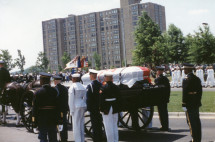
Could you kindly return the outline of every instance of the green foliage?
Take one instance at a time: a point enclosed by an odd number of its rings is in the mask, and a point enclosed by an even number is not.
[[[36,63],[36,67],[37,65],[42,71],[46,71],[48,68],[49,61],[48,60],[45,54],[46,53],[40,52],[39,51]]]
[[[170,97],[170,101],[168,105],[168,111],[171,112],[180,112],[184,111],[182,109],[182,92],[180,91],[172,91]],[[202,107],[200,107],[200,112],[215,112],[215,107],[213,107],[215,103],[215,93],[213,92],[208,92],[204,91],[202,97]]]
[[[96,70],[100,70],[101,64],[101,59],[100,55],[95,52],[94,52],[93,56],[95,63]]]
[[[22,56],[21,50],[18,49],[17,52],[18,50],[18,58],[15,59],[15,65],[19,68],[21,73],[25,72],[24,71],[24,66],[26,62],[25,63],[25,58],[23,54]]]
[[[26,69],[25,70],[26,73],[34,73],[38,74],[38,73],[42,71],[40,70],[42,69],[38,68],[38,66],[32,66]]]
[[[8,50],[1,50],[0,56],[0,60],[3,60],[5,63],[5,68],[9,70],[9,71],[13,69],[15,66],[15,64],[11,62],[13,61],[12,57],[9,52]]]
[[[210,32],[210,30],[209,26],[204,26],[204,28],[199,27],[199,31],[195,32],[195,34],[193,35],[188,35],[187,38],[187,44],[189,47],[190,59],[193,63],[202,64],[204,63],[209,64],[215,63],[215,39],[214,35]]]
[[[61,59],[62,59],[62,61],[64,66],[62,67],[66,67],[66,65],[69,61],[70,62],[71,59],[68,53],[66,52],[64,52],[64,53]]]
[[[58,70],[59,72],[63,70],[61,66],[59,64],[58,66]]]
[[[148,64],[151,66],[156,64],[159,62],[155,56],[157,55],[161,55],[163,51],[162,51],[159,49],[158,48],[162,46],[162,41],[159,40],[163,39],[161,37],[161,32],[157,24],[155,24],[152,20],[147,14],[148,13],[144,12],[143,13],[141,17],[139,17],[138,26],[136,27],[135,34],[135,41],[137,44],[134,51],[133,52],[133,64],[135,65],[139,65]],[[163,57],[159,57],[157,58],[161,58]],[[152,59],[153,57],[153,61]]]
[[[182,63],[187,61],[188,53],[188,47],[185,46],[185,39],[183,35],[182,31],[173,24],[170,24],[168,30],[163,36],[165,40],[165,42],[169,52],[169,58],[170,62],[178,63]]]

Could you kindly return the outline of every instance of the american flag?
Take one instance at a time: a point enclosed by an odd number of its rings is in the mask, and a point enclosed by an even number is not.
[[[85,58],[84,67],[88,67],[88,57]]]

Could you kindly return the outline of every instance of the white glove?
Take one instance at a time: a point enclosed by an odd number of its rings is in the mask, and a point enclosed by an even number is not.
[[[38,133],[39,133],[38,129],[37,128],[33,128],[33,132],[37,134]]]
[[[186,111],[187,111],[187,108],[186,107],[182,107],[183,110]]]
[[[61,132],[63,129],[63,125],[58,125],[58,130]]]

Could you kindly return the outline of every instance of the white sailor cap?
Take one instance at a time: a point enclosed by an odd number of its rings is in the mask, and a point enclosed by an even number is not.
[[[113,76],[113,72],[108,71],[104,73],[104,76]]]
[[[71,76],[73,77],[80,77],[80,74],[76,73]]]
[[[89,72],[92,73],[97,74],[98,72],[98,71],[93,69],[89,69]]]

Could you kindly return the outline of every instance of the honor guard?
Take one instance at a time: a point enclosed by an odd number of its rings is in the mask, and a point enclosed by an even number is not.
[[[61,138],[61,142],[67,142],[68,136],[67,120],[67,112],[69,111],[68,98],[68,90],[65,86],[61,84],[62,78],[59,76],[53,76],[55,88],[57,90],[58,94],[58,97],[57,95],[60,105],[60,109],[63,114],[62,113],[63,117],[63,129],[60,133]]]
[[[199,116],[199,108],[202,104],[201,105],[202,92],[202,88],[201,81],[197,76],[193,74],[192,70],[194,70],[194,66],[193,65],[188,63],[184,63],[184,72],[185,70],[186,77],[183,81],[182,87],[183,89],[183,91],[182,106],[186,113],[187,121],[188,125],[189,125],[192,138],[193,138],[191,142],[201,142],[201,122]]]
[[[167,104],[169,103],[170,91],[170,85],[169,81],[167,77],[163,76],[163,72],[165,68],[161,66],[157,66],[156,69],[157,67],[157,78],[155,80],[155,84],[158,85],[164,85],[165,87],[165,91],[161,94],[166,102],[163,102],[156,107],[158,107],[158,111],[161,125],[162,127],[159,129],[162,131],[168,131],[169,129],[169,125],[168,112],[168,108]]]
[[[99,107],[100,101],[100,96],[99,92],[102,85],[99,81],[95,80],[97,79],[97,71],[93,69],[89,69],[90,79],[92,81],[87,87],[87,109],[90,113],[90,117],[93,131],[93,141],[96,142],[101,142],[102,140],[102,117],[100,113]]]
[[[4,66],[5,62],[4,61],[0,61],[0,103],[2,106],[2,112],[3,118],[2,123],[0,120],[0,123],[5,124],[6,122],[6,118],[5,105],[4,105],[6,97],[5,99],[5,96],[3,94],[3,90],[5,89],[7,82],[8,84],[11,80],[9,72]]]
[[[105,80],[106,84],[102,86],[100,93],[101,93],[101,104],[100,108],[101,110],[105,128],[107,139],[108,142],[118,142],[118,124],[117,126],[118,118],[118,112],[120,112],[119,103],[120,90],[119,89],[114,83],[113,85],[113,73],[111,72],[107,72],[103,75],[105,75]]]
[[[53,142],[57,142],[57,124],[61,123],[60,120],[60,116],[59,103],[57,97],[58,93],[55,89],[51,87],[50,82],[51,75],[47,73],[40,73],[40,84],[43,86],[37,92],[36,90],[35,96],[33,100],[33,118],[32,116],[33,127],[39,126],[38,127],[39,131],[39,135],[38,137],[40,140],[40,142],[48,142],[46,141]]]
[[[80,74],[76,74],[78,73],[72,75],[72,81],[74,83],[70,86],[69,91],[69,101],[70,113],[72,116],[73,127],[73,131],[75,142],[83,142],[85,141],[84,136],[84,114],[86,110],[87,105],[86,104],[86,90],[84,86],[80,83]]]

